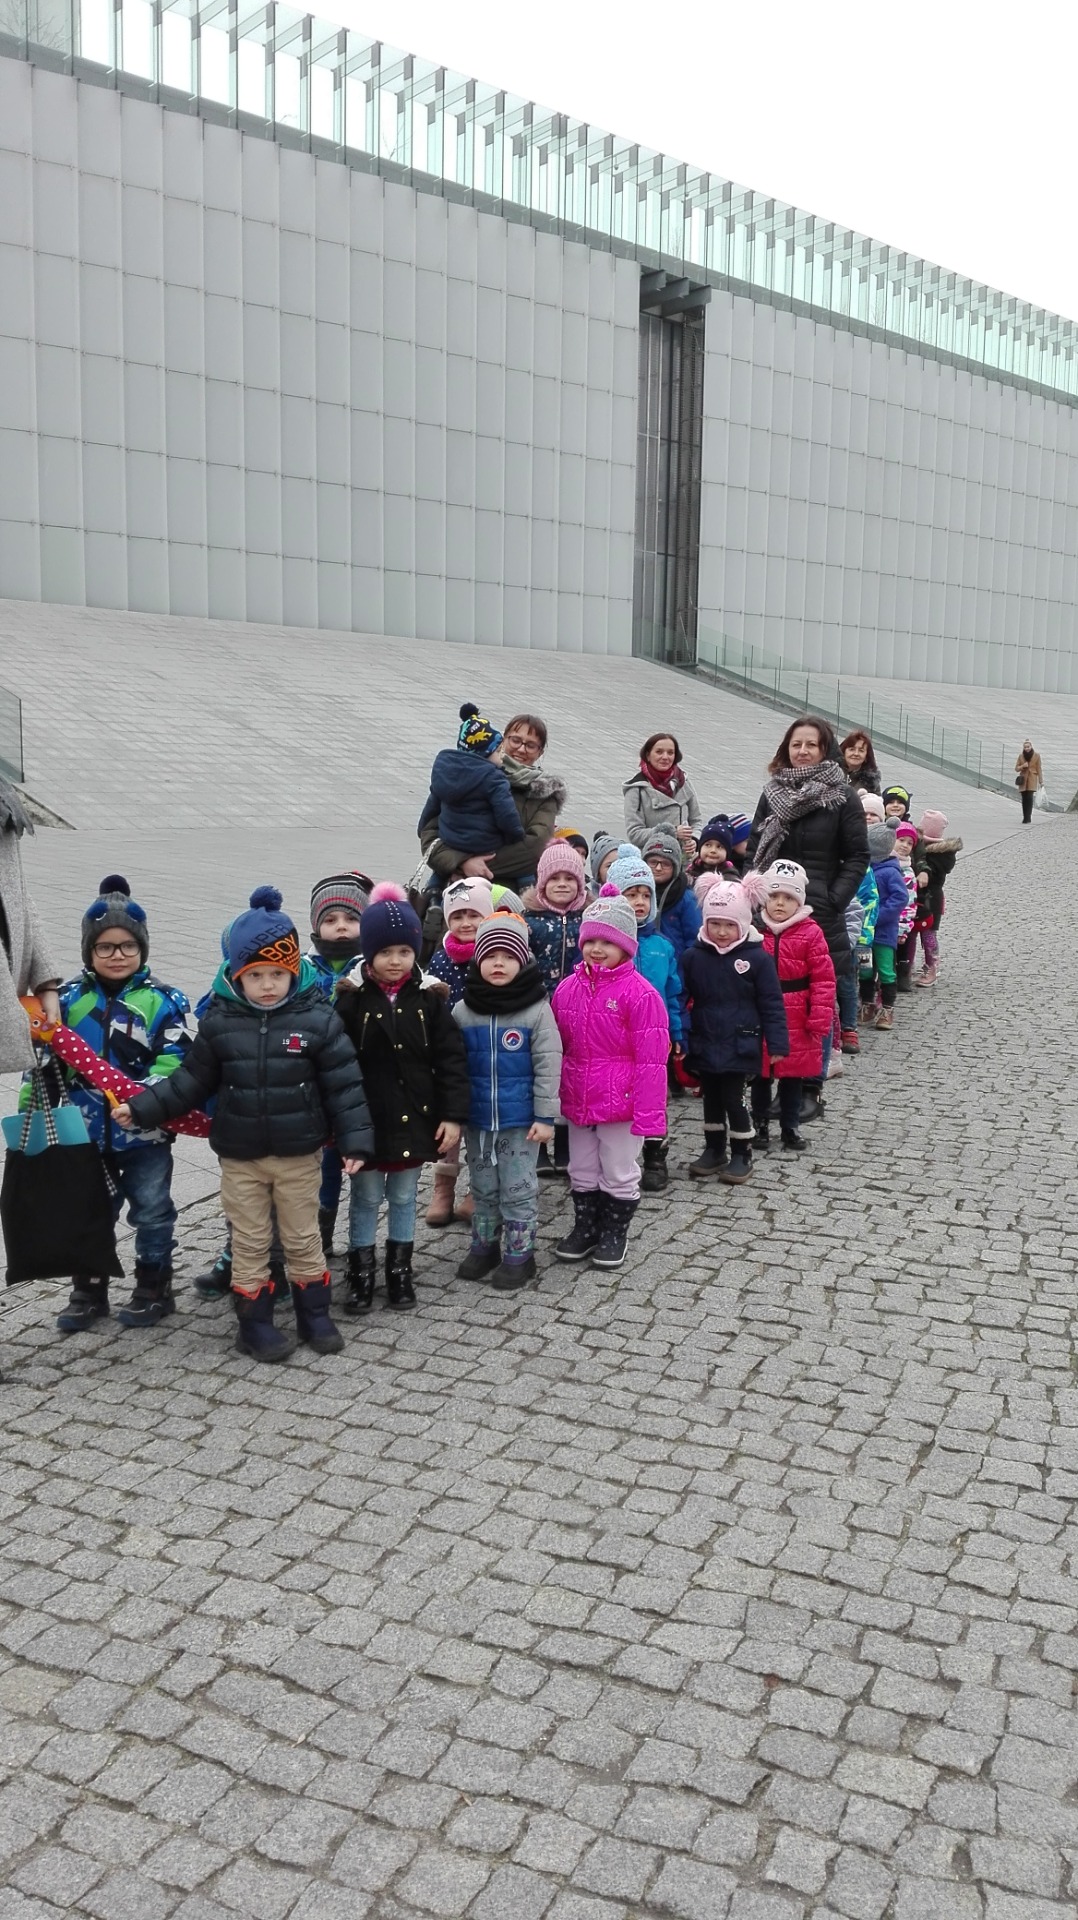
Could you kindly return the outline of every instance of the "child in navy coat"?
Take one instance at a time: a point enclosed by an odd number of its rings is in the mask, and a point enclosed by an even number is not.
[[[681,958],[681,972],[689,1007],[690,1029],[686,1065],[699,1077],[702,1088],[705,1146],[688,1170],[693,1178],[716,1176],[727,1184],[742,1184],[751,1175],[753,1127],[744,1099],[746,1078],[761,1074],[765,1042],[772,1064],[784,1059],[790,1049],[783,997],[774,960],[765,949],[761,935],[752,927],[750,898],[739,882],[719,881],[705,899],[703,923],[695,943]]]
[[[436,756],[431,773],[430,792],[417,827],[419,834],[432,822],[437,822],[439,840],[470,855],[491,855],[524,838],[521,821],[502,762],[504,755],[504,736],[468,702],[461,709],[456,750],[444,750]]]

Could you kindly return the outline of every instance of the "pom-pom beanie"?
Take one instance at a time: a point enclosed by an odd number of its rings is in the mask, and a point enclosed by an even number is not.
[[[617,946],[630,958],[634,958],[638,950],[637,925],[634,912],[616,886],[612,885],[608,880],[601,889],[598,897],[584,910],[578,944],[582,947],[589,939],[605,939]]]
[[[300,969],[300,946],[296,929],[290,917],[282,909],[282,895],[273,886],[261,886],[250,895],[249,909],[234,920],[228,930],[229,970],[234,983],[246,969],[257,966],[280,968],[298,977]]]
[[[699,833],[698,844],[701,848],[708,842],[719,843],[729,855],[737,843],[733,822],[728,816],[722,814],[709,820]]]
[[[868,828],[868,846],[870,861],[874,864],[883,862],[893,854],[895,842],[895,831],[890,825],[883,822],[872,822]]]
[[[131,899],[129,883],[122,875],[114,874],[103,878],[99,887],[99,897],[91,904],[83,918],[81,929],[81,949],[84,966],[92,967],[92,949],[103,932],[114,929],[130,936],[138,944],[140,965],[146,965],[149,949],[148,927],[145,911]]]
[[[576,893],[571,903],[558,911],[577,912],[583,907],[587,899],[587,888],[583,859],[577,850],[566,841],[553,838],[540,856],[537,865],[537,894],[540,905],[547,911],[551,910],[546,891],[547,882],[558,873],[572,877],[576,885]]]
[[[365,961],[368,965],[379,952],[389,946],[402,945],[410,946],[418,958],[422,943],[422,928],[418,917],[408,902],[404,889],[395,883],[386,881],[375,885],[361,921],[361,948]]]
[[[655,877],[638,848],[628,843],[619,844],[617,858],[608,870],[607,881],[623,894],[632,886],[646,886],[650,889],[651,903],[648,919],[654,918],[657,910]]]
[[[885,809],[883,799],[878,795],[861,790],[859,797],[866,820],[883,822],[885,816]]]
[[[457,742],[458,749],[476,754],[481,757],[489,757],[500,745],[503,737],[490,720],[482,717],[474,703],[466,703],[458,710],[461,723],[458,731]]]
[[[532,960],[528,928],[521,916],[505,912],[498,912],[485,919],[477,931],[474,958],[476,967],[486,957],[497,951],[506,953],[518,961],[522,969]]]
[[[478,877],[463,877],[447,884],[443,892],[442,901],[443,916],[448,926],[454,914],[464,910],[475,912],[486,918],[493,912],[493,904],[491,884]]]
[[[317,936],[322,915],[339,908],[359,919],[369,902],[373,882],[368,876],[357,871],[333,874],[315,884],[311,897],[311,932]]]

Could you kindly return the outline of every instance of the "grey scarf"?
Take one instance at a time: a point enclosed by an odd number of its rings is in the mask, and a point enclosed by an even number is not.
[[[529,788],[541,773],[541,757],[531,764],[525,765],[518,763],[507,753],[503,757],[502,766],[512,788],[519,790]]]
[[[782,845],[791,823],[816,810],[835,811],[843,805],[848,791],[844,771],[834,762],[826,760],[806,767],[782,768],[771,777],[764,789],[769,811],[762,828],[753,863],[757,871],[765,871]]]

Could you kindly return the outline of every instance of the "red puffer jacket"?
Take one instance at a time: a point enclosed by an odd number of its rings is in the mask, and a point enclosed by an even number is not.
[[[833,1026],[836,987],[835,971],[823,931],[812,916],[812,909],[807,907],[776,934],[765,922],[763,928],[765,948],[774,958],[782,989],[790,1042],[790,1053],[772,1067],[776,1077],[819,1078],[822,1070],[822,1041]],[[765,1075],[772,1071],[765,1046],[763,1070]]]

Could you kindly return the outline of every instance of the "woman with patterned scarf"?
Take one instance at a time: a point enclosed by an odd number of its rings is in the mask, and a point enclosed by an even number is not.
[[[853,963],[845,926],[845,910],[864,876],[869,862],[866,822],[858,791],[847,783],[830,725],[818,716],[804,716],[793,721],[779,744],[755,813],[747,854],[752,867],[763,872],[779,857],[799,862],[808,875],[807,900],[825,937],[838,979],[849,973]],[[803,1120],[815,1117],[822,1111],[821,1083],[804,1082]]]

